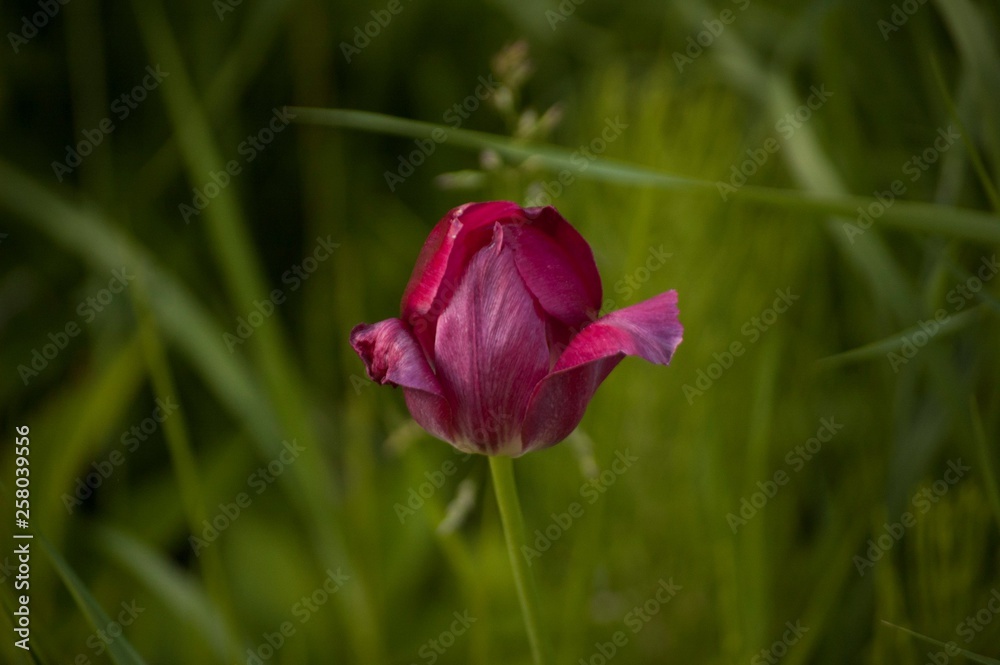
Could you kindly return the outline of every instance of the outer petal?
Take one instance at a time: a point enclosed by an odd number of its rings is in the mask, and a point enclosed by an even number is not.
[[[422,427],[435,436],[450,442],[454,441],[454,419],[453,410],[417,341],[400,319],[388,319],[372,325],[360,324],[352,330],[350,339],[352,346],[364,362],[368,376],[377,383],[403,387],[406,402],[412,416]]]
[[[493,242],[475,255],[450,303],[438,321],[435,354],[437,371],[446,395],[456,407],[456,436],[469,447],[488,454],[520,454],[520,427],[532,390],[549,371],[549,358],[545,320],[516,270],[514,252],[506,244],[506,227],[497,223]]]
[[[620,360],[627,355],[636,355],[656,364],[668,364],[682,337],[683,329],[678,319],[676,291],[670,291],[643,302],[611,313],[588,326],[570,342],[551,372],[535,388],[521,429],[524,452],[553,445],[567,437],[579,423],[594,392]]]
[[[491,241],[493,222],[503,219],[518,219],[523,211],[514,202],[468,203],[450,211],[432,230],[420,253],[408,284],[404,292],[401,305],[401,318],[408,323],[428,355],[432,354],[437,320],[458,287],[458,283],[473,255]]]
[[[602,303],[602,286],[591,248],[584,238],[551,206],[524,210],[525,220],[523,224],[515,224],[510,227],[510,243],[514,247],[517,267],[528,288],[546,312],[567,326],[578,328],[596,318]]]

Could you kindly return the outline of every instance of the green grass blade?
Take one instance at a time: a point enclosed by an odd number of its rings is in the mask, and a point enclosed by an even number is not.
[[[254,341],[248,346],[260,368],[268,394],[279,416],[285,438],[298,440],[304,448],[302,463],[292,470],[300,487],[297,493],[298,506],[310,522],[320,557],[326,566],[347,565],[358,575],[346,592],[337,596],[338,601],[352,605],[345,617],[353,626],[350,635],[362,661],[376,663],[384,660],[372,596],[357,567],[351,564],[336,499],[339,484],[326,462],[307,407],[310,403],[298,364],[277,320],[256,329]],[[151,57],[172,73],[171,86],[163,86],[166,109],[177,134],[181,154],[191,180],[196,183],[208,173],[224,166],[200,99],[196,95],[180,50],[169,25],[161,1],[133,0],[133,5],[143,40]],[[235,187],[224,188],[203,213],[209,244],[234,306],[243,309],[269,293],[246,223],[237,201]]]
[[[0,160],[0,204],[46,233],[68,251],[79,256],[96,271],[105,271],[127,265],[144,275],[143,281],[148,285],[150,301],[162,330],[187,356],[219,398],[245,425],[267,455],[280,439],[280,429],[273,411],[260,388],[259,383],[241,356],[228,353],[222,340],[222,330],[200,303],[142,247],[97,212],[72,205]]]
[[[490,148],[506,158],[523,159],[531,157],[550,169],[579,169],[571,160],[573,150],[544,144],[531,144],[497,135],[357,110],[290,107],[300,123],[324,125],[415,138],[428,138],[435,130],[446,133],[442,142],[465,148],[478,149]],[[980,211],[926,203],[898,201],[885,211],[879,222],[914,232],[926,232],[990,243],[1000,243],[1000,217]],[[580,176],[612,183],[718,195],[717,183],[660,171],[622,161],[597,157]],[[747,185],[739,189],[732,199],[760,202],[788,210],[856,217],[858,208],[872,203],[874,199],[857,196],[832,196],[778,188]]]
[[[994,162],[1000,154],[1000,120],[995,112],[993,92],[1000,84],[1000,55],[997,48],[998,30],[995,22],[985,10],[969,0],[939,0],[935,4],[960,56],[964,71],[973,85],[975,96],[978,100],[974,109],[982,128],[982,139],[987,145]]]
[[[141,31],[151,55],[172,73],[171,86],[164,86],[167,108],[177,132],[180,148],[191,178],[195,182],[209,172],[224,166],[205,115],[188,79],[178,47],[170,32],[160,3],[135,3]],[[255,300],[266,296],[270,291],[266,286],[233,188],[221,191],[204,213],[211,248],[222,272],[233,304],[239,308],[248,307]],[[280,415],[287,436],[299,439],[312,456],[318,447],[304,407],[308,402],[300,387],[296,365],[276,321],[256,329],[254,349],[272,399]],[[322,497],[334,485],[333,478],[323,474],[324,466],[317,463],[309,467],[313,472],[307,478],[309,494]]]
[[[884,339],[857,348],[820,359],[817,363],[818,369],[830,369],[845,364],[884,358],[890,353],[898,353],[905,338],[911,338],[914,334],[923,332],[919,325],[915,325]],[[975,322],[988,311],[989,305],[982,304],[973,308],[949,317],[945,322],[940,324],[940,328],[933,339],[937,340],[959,331]]]
[[[205,89],[205,105],[207,113],[213,118],[230,117],[252,78],[257,75],[263,63],[267,61],[270,47],[281,33],[286,13],[296,0],[267,0],[247,7],[246,11],[251,12],[237,41]],[[171,183],[181,164],[176,135],[171,135],[138,172],[132,191],[144,201],[154,200]]]
[[[995,213],[1000,213],[1000,195],[991,179],[978,146],[971,138],[972,135],[949,91],[939,62],[935,59],[931,64],[936,84],[947,107],[952,121],[958,127],[962,142],[967,152],[979,181],[991,204]]]
[[[214,606],[193,577],[179,569],[159,553],[126,533],[110,527],[98,528],[96,540],[108,555],[160,597],[164,604],[173,611],[177,620],[188,625],[204,639],[219,660],[223,661],[233,654],[240,654],[241,644],[227,625],[221,612]]]
[[[51,562],[81,611],[91,625],[96,630],[105,630],[113,622],[97,601],[58,551],[42,536],[36,535],[35,539]],[[135,650],[123,634],[110,642],[107,646],[107,651],[112,661],[118,665],[144,665],[145,661]]]
[[[883,624],[891,627],[916,638],[931,644],[944,648],[949,644],[921,634],[907,628],[882,620]],[[987,665],[1000,665],[1000,660],[995,659],[980,655],[954,646],[955,649],[969,660]],[[955,645],[952,641],[950,644]]]
[[[108,438],[135,398],[145,379],[138,340],[133,337],[123,340],[113,354],[67,389],[65,398],[56,402],[52,417],[57,424],[55,433],[63,443],[57,452],[43,453],[44,465],[39,468],[39,478],[42,486],[60,489],[37,499],[36,505],[50,536],[60,542],[68,515],[61,497],[62,492],[74,493],[73,482],[74,476],[102,451]]]
[[[973,438],[983,475],[990,506],[999,527],[1000,525],[1000,488],[998,484],[995,466],[991,458],[990,451],[978,405],[974,397],[970,399],[971,420],[973,428]]]
[[[742,633],[753,644],[765,639],[766,622],[771,612],[772,599],[767,595],[771,585],[770,576],[772,572],[767,565],[769,560],[769,547],[765,526],[762,522],[753,528],[744,530],[736,544],[741,570],[748,573],[740,576],[738,590]],[[756,389],[750,413],[744,467],[743,488],[755,489],[754,482],[770,476],[767,467],[771,445],[774,439],[773,430],[776,385],[778,380],[780,357],[779,351],[783,346],[781,339],[776,337],[769,340],[763,352],[756,378]],[[762,515],[761,522],[767,518]]]
[[[209,519],[206,507],[203,477],[189,437],[183,399],[178,392],[155,319],[150,311],[146,293],[146,285],[140,276],[130,292],[138,321],[139,333],[144,359],[155,394],[168,397],[174,396],[180,408],[174,416],[164,421],[164,435],[179,488],[190,533],[198,533],[202,523]],[[210,548],[204,554],[202,570],[205,584],[215,602],[220,607],[225,622],[232,622],[234,615],[224,562],[219,548]],[[234,645],[228,657],[239,659],[241,654],[238,645]]]

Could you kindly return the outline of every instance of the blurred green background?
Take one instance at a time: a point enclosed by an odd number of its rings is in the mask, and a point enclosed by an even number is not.
[[[1,661],[12,663],[527,663],[529,654],[485,458],[464,459],[411,424],[400,392],[373,386],[346,341],[353,325],[392,317],[420,246],[434,222],[461,202],[499,198],[556,205],[593,245],[610,310],[677,288],[686,337],[669,369],[629,359],[605,382],[570,441],[515,461],[545,631],[558,663],[941,663],[1000,657],[1000,498],[997,487],[1000,410],[996,261],[1000,235],[1000,66],[997,3],[962,0],[885,2],[835,1],[458,3],[452,0],[103,2],[4,2],[0,56],[0,484],[3,506]],[[15,428],[30,426],[31,652],[15,648]]]

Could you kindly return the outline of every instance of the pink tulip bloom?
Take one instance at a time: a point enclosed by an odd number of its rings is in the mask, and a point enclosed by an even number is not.
[[[435,226],[424,245],[403,296],[400,317],[354,327],[350,342],[365,364],[369,378],[379,383],[402,387],[410,414],[426,431],[464,451],[513,457],[559,443],[578,425],[598,386],[627,354],[658,364],[668,365],[684,331],[678,319],[677,294],[673,290],[598,318],[603,290],[592,252],[584,238],[551,206],[523,209],[511,202],[468,203],[453,210]]]

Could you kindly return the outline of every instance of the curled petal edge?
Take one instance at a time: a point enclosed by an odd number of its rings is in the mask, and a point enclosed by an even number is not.
[[[364,362],[369,378],[379,383],[402,387],[407,404],[412,416],[422,427],[435,436],[449,442],[454,441],[454,411],[417,340],[400,319],[388,319],[371,325],[362,323],[353,329],[350,337],[351,345]]]
[[[682,339],[683,327],[678,320],[677,292],[672,290],[635,305],[615,311],[590,324],[574,337],[560,356],[553,369],[534,389],[521,429],[523,453],[551,446],[566,438],[579,423],[597,388],[623,358],[630,355],[637,356],[656,364],[668,365]]]

